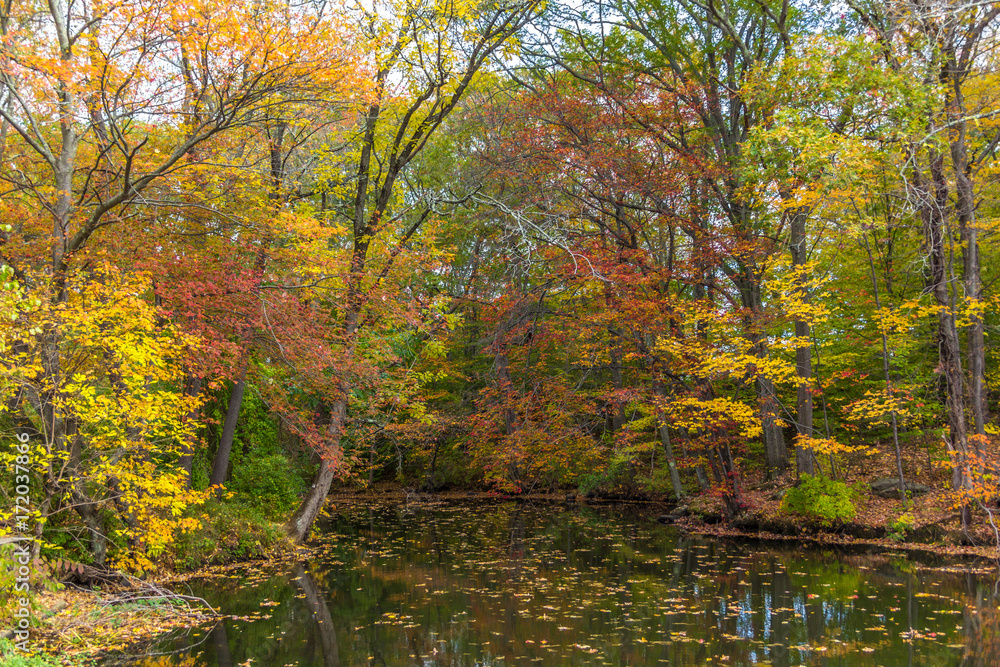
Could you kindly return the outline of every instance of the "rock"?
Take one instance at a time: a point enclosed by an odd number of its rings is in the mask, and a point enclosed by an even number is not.
[[[787,492],[787,489],[778,489],[769,495],[769,499],[775,501],[779,501],[783,500]]]
[[[873,493],[878,496],[883,498],[892,499],[899,497],[899,479],[890,477],[877,480],[871,483],[870,487]],[[906,490],[912,495],[918,495],[931,492],[931,488],[922,484],[907,480],[905,483]]]
[[[689,509],[685,506],[677,506],[668,514],[661,515],[656,519],[658,523],[667,524],[671,524],[684,517],[689,515]]]
[[[944,530],[941,535],[940,540],[943,544],[958,546],[969,544],[968,538],[962,530],[954,529],[949,530]]]

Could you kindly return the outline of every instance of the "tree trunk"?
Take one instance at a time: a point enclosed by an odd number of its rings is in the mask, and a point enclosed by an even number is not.
[[[800,437],[796,444],[796,475],[807,474],[811,475],[815,473],[813,450],[801,440],[813,438],[813,402],[811,382],[812,378],[810,328],[809,322],[803,319],[797,319],[794,324],[796,340],[796,374],[798,379],[797,396],[797,431]],[[807,251],[805,227],[808,212],[800,209],[792,213],[790,241],[793,268],[803,271],[807,260]],[[800,273],[797,278],[796,290],[802,303],[807,305],[810,299],[805,275]]]
[[[432,493],[436,490],[436,463],[441,444],[441,438],[435,438],[429,470],[428,478],[425,482],[425,491]]]
[[[908,504],[899,439],[898,414],[894,406],[891,412],[891,422],[899,485],[900,498],[905,508]],[[895,397],[888,351],[888,335],[883,327],[881,333],[883,367],[886,389],[891,399]],[[876,309],[880,311],[882,309],[878,282],[875,270],[874,258],[866,236],[864,238],[864,245],[868,257],[870,273],[875,301]]]
[[[192,484],[194,449],[194,443],[190,441],[185,441],[182,446],[182,453],[178,462],[179,467],[186,473],[187,479],[187,485],[190,490]],[[200,395],[203,382],[203,378],[193,377],[188,377],[185,383],[184,392],[187,397],[197,397]],[[200,410],[194,407],[185,417],[185,421],[190,422],[196,422]]]
[[[758,412],[761,423],[765,455],[765,471],[768,479],[773,479],[784,472],[788,466],[786,446],[782,429],[779,423],[780,405],[777,400],[773,380],[765,375],[758,375],[755,380],[755,388],[758,400]],[[747,312],[745,324],[755,355],[763,359],[768,357],[767,345],[758,320],[763,316],[763,306],[759,281],[746,268],[741,277],[734,278],[740,289],[742,303]]]
[[[503,400],[507,402],[509,406],[513,400],[513,393],[512,380],[509,368],[509,359],[506,349],[497,352],[495,356],[495,362],[497,370],[497,379],[498,387]],[[513,407],[506,407],[504,410],[504,434],[508,436],[512,435],[516,429],[516,416]]]
[[[772,479],[784,472],[788,465],[786,448],[783,431],[778,423],[779,405],[775,395],[773,382],[769,378],[761,377],[755,381],[759,405],[759,413],[762,425],[765,454],[765,464],[768,478]]]
[[[965,298],[969,306],[966,313],[969,323],[966,328],[967,352],[969,378],[969,406],[975,434],[984,437],[987,411],[985,380],[985,336],[983,319],[980,309],[983,289],[977,227],[975,217],[975,200],[966,145],[966,123],[962,107],[961,86],[956,82],[951,92],[954,97],[951,125],[951,155],[955,181],[955,211],[959,222],[963,253],[963,271]]]
[[[305,540],[312,525],[322,509],[333,481],[338,471],[341,448],[341,439],[346,417],[349,389],[346,385],[331,409],[331,423],[328,430],[330,438],[327,451],[320,453],[321,460],[320,467],[305,497],[296,512],[286,525],[286,529],[291,539],[299,543]]]
[[[353,221],[353,249],[347,284],[343,332],[346,343],[343,357],[346,364],[354,360],[356,337],[363,305],[362,283],[365,272],[367,256],[374,228],[366,223],[365,217],[370,175],[371,158],[375,143],[375,133],[381,106],[377,103],[370,106],[364,121],[364,135],[358,168]],[[313,523],[321,511],[338,470],[351,386],[347,377],[341,376],[339,391],[331,407],[327,451],[320,452],[321,464],[311,486],[297,510],[286,525],[286,530],[293,541],[300,543],[305,540]],[[377,223],[388,204],[387,200],[392,188],[391,181],[400,167],[390,168],[383,185],[386,203],[377,203],[372,214],[372,222]]]
[[[945,381],[947,397],[946,401],[950,436],[949,445],[954,455],[953,486],[957,489],[966,488],[971,484],[965,469],[970,464],[968,455],[969,451],[965,415],[961,353],[957,332],[953,298],[949,292],[948,263],[944,248],[944,241],[946,233],[945,216],[949,202],[943,155],[931,149],[929,155],[932,193],[924,186],[917,189],[923,195],[920,209],[930,267],[929,287],[938,305],[938,328],[939,370]],[[969,507],[963,510],[963,524],[967,524],[969,518]],[[918,186],[923,184],[922,176],[917,174]]]
[[[223,430],[214,461],[210,481],[210,486],[221,485],[226,481],[233,442],[244,396],[246,369],[244,368],[240,378],[233,385],[227,407]]]
[[[290,538],[298,543],[304,542],[312,525],[322,509],[336,473],[336,467],[334,463],[322,457],[319,470],[310,488],[298,509],[285,527]]]
[[[685,495],[683,485],[681,481],[669,433],[669,427],[666,421],[665,415],[661,409],[657,406],[657,420],[659,424],[658,431],[663,445],[675,498],[679,500]],[[654,380],[653,389],[654,396],[666,398],[666,391],[662,383]]]
[[[737,485],[736,473],[728,447],[719,445],[714,433],[710,436],[712,441],[706,450],[711,469],[721,491],[723,500],[727,513],[730,518],[736,517],[741,511],[741,502]]]
[[[611,343],[609,349],[609,353],[613,387],[617,392],[623,388],[623,368],[621,342],[622,336],[621,332],[612,328],[608,329],[611,339]],[[617,433],[622,427],[626,420],[625,407],[616,396],[609,408],[609,418],[611,433]]]
[[[89,534],[89,544],[90,554],[95,565],[99,567],[104,566],[106,560],[108,543],[106,531],[100,511],[94,500],[86,496],[78,490],[73,491],[73,500],[77,512],[83,520]]]
[[[291,539],[299,543],[305,540],[312,525],[321,511],[333,481],[339,471],[342,448],[341,442],[346,424],[351,385],[347,377],[341,377],[338,394],[331,407],[329,426],[327,430],[329,438],[325,452],[319,452],[321,463],[313,482],[296,512],[285,527]],[[360,288],[368,246],[365,240],[355,242],[347,299],[347,309],[344,320],[344,333],[347,341],[344,357],[347,362],[353,360],[355,352],[355,336],[358,330],[362,306],[362,296]]]
[[[695,467],[695,475],[700,489],[703,491],[710,489],[710,483],[706,472],[703,465],[699,465]],[[681,434],[681,449],[685,457],[690,457],[690,452],[687,445],[691,440],[690,434],[686,429],[682,429]]]

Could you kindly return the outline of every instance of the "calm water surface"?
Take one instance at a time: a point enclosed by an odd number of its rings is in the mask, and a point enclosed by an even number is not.
[[[191,591],[230,616],[213,627],[191,629],[166,637],[137,664],[221,667],[412,665],[484,666],[488,665],[1000,665],[1000,616],[994,576],[918,566],[903,556],[854,554],[797,548],[783,549],[694,538],[654,522],[655,515],[628,507],[573,507],[504,503],[434,505],[342,505],[324,526],[319,549],[309,562],[272,568],[251,567],[191,583]],[[123,656],[106,661],[108,665],[128,661]]]

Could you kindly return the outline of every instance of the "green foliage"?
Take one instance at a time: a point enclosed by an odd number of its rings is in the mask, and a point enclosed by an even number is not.
[[[439,490],[451,488],[467,488],[479,486],[482,482],[482,470],[470,464],[468,453],[462,442],[456,439],[446,439],[439,444],[415,441],[411,446],[408,457],[404,458],[402,469],[399,469],[396,460],[392,461],[386,470],[393,472],[398,483],[428,490]],[[434,459],[433,481],[431,479],[431,463]]]
[[[606,488],[606,483],[609,471],[606,469],[599,469],[592,472],[582,475],[579,480],[578,487],[579,492],[586,495],[587,494],[595,493]]]
[[[278,426],[279,420],[259,395],[259,386],[249,383],[241,405],[230,458],[231,477],[235,476],[237,468],[249,460],[277,453],[282,451]],[[199,449],[192,466],[192,486],[196,489],[207,489],[214,463],[215,447],[220,440],[227,409],[231,388],[228,384],[210,393],[211,399],[204,409],[207,418],[202,429],[202,439],[211,446]]]
[[[235,494],[240,503],[253,508],[269,519],[278,520],[285,518],[295,507],[299,497],[305,490],[305,481],[297,473],[291,461],[284,454],[272,454],[243,461],[235,467],[232,473],[232,480],[226,487]]]
[[[669,469],[657,442],[646,440],[639,440],[617,448],[611,453],[606,462],[595,466],[587,473],[578,478],[579,493],[600,495],[635,496],[642,497],[651,495],[674,494]],[[630,426],[637,422],[633,421]]]
[[[243,457],[254,458],[261,453],[271,453],[278,450],[278,418],[270,410],[256,391],[246,391],[241,407],[236,433],[234,438],[233,457],[232,463],[234,467],[240,464]]]
[[[789,488],[781,504],[782,510],[788,513],[798,515],[825,526],[829,526],[836,522],[853,519],[857,512],[854,502],[859,494],[857,490],[843,482],[828,479],[819,475],[815,476],[802,474],[798,487]]]
[[[635,495],[639,492],[640,480],[638,479],[634,448],[630,447],[614,451],[605,465],[596,467],[593,471],[580,477],[579,482],[579,489],[581,493],[587,494],[591,493],[599,495],[612,494],[630,496]]]
[[[637,480],[638,485],[643,491],[653,494],[668,494],[672,496],[673,490],[669,469],[665,461],[649,475],[644,475]]]

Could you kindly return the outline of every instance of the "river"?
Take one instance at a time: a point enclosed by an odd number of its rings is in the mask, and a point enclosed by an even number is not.
[[[307,562],[246,567],[191,582],[187,592],[204,598],[228,617],[212,627],[192,628],[167,635],[137,655],[111,655],[103,664],[209,667],[416,665],[467,667],[491,665],[887,665],[1000,665],[1000,618],[995,575],[960,568],[918,564],[905,555],[766,545],[698,538],[655,522],[655,514],[636,505],[588,506],[491,501],[431,504],[345,504],[319,526],[315,550]]]

